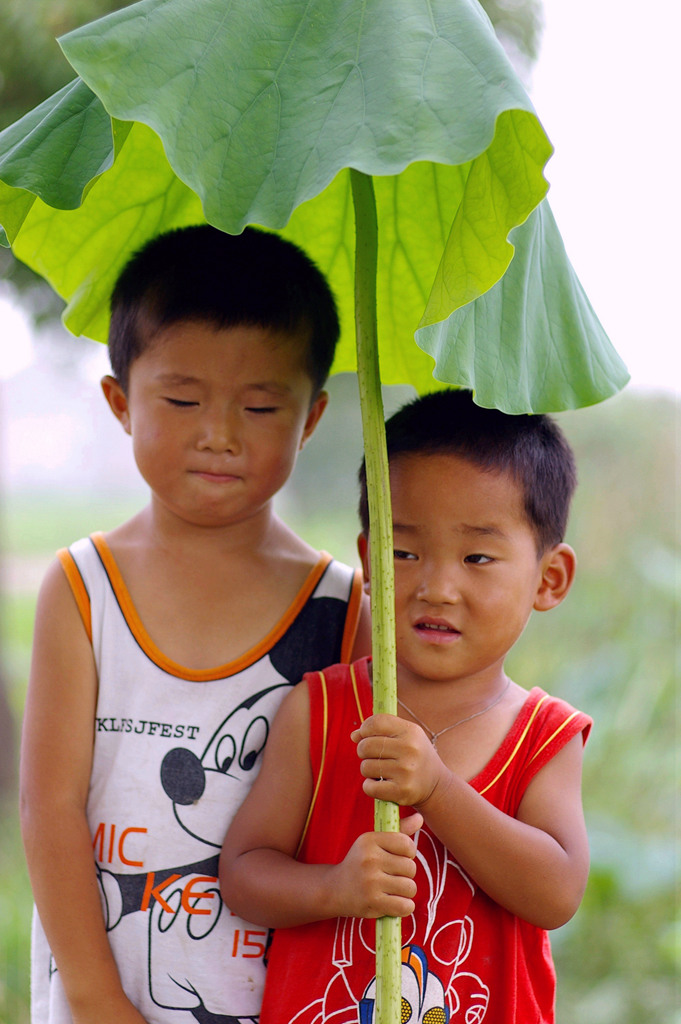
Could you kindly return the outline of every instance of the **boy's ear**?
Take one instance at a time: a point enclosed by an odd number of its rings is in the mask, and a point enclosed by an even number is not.
[[[574,551],[568,544],[560,543],[547,552],[542,559],[543,565],[542,576],[533,607],[539,611],[549,610],[560,604],[567,594],[575,577],[576,565],[576,556]]]
[[[299,446],[299,451],[303,448],[314,431],[328,403],[329,397],[327,391],[321,391],[313,403],[308,414],[303,430]]]
[[[101,386],[106,400],[113,413],[122,425],[126,433],[130,434],[130,415],[127,397],[120,384],[112,375],[105,375],[101,381]]]
[[[357,541],[357,547],[362,567],[364,580],[363,588],[366,593],[370,593],[370,565],[369,542],[368,538],[363,532],[359,534]]]

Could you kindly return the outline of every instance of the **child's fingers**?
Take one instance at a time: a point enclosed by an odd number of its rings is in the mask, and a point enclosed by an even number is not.
[[[395,735],[399,730],[400,726],[404,724],[404,720],[397,716],[384,713],[371,715],[360,724],[359,731],[363,737],[369,737],[379,735]]]
[[[411,837],[423,826],[424,822],[423,816],[418,812],[414,812],[413,814],[406,816],[400,820],[400,832],[405,835]]]
[[[387,802],[391,802],[406,806],[408,802],[402,800],[399,788],[395,782],[390,779],[376,778],[371,777],[365,779],[362,785],[364,793],[373,800],[382,800]]]
[[[416,846],[408,833],[400,831],[401,832],[378,832],[374,834],[377,845],[389,856],[385,863],[390,866],[385,869],[391,874],[402,874],[413,879],[416,870],[414,859],[416,855]],[[413,815],[409,818],[420,817],[420,815]]]
[[[378,714],[371,716],[363,721],[360,727],[352,732],[351,737],[354,742],[358,743],[363,739],[374,737],[380,737],[384,738],[399,735],[401,725],[403,724],[403,720],[395,716],[386,714]]]
[[[395,760],[387,757],[376,758],[362,758],[359,768],[361,775],[368,779],[380,780],[382,781],[391,777],[395,768]]]
[[[373,800],[381,800],[394,803],[403,806],[414,806],[414,802],[411,798],[411,790],[405,790],[397,777],[390,777],[394,766],[385,761],[375,763],[363,761],[360,767],[361,774],[365,776],[362,786],[364,793]]]
[[[352,733],[352,738],[356,742],[361,774],[364,778],[363,790],[370,798],[393,802],[403,806],[417,807],[432,795],[442,763],[420,726],[389,715],[376,715],[365,720],[361,727]]]
[[[400,833],[373,832],[360,835],[338,868],[339,874],[338,891],[342,893],[343,916],[375,918],[382,916],[403,917],[413,913],[416,888],[414,877],[417,868],[414,861],[415,845],[409,837]]]
[[[374,761],[382,759],[391,760],[397,758],[410,762],[424,756],[424,750],[428,751],[427,740],[421,728],[413,723],[408,723],[396,719],[398,725],[388,731],[365,736],[361,735],[361,730],[356,730],[351,736],[357,744],[357,755],[363,761]]]
[[[416,893],[416,885],[414,878],[416,873],[415,848],[410,838],[400,833],[377,833],[377,844],[385,851],[381,866],[383,876],[382,889],[382,897],[385,901],[383,913],[388,916],[405,916],[413,912]],[[388,903],[393,906],[392,910],[385,909]],[[401,842],[407,839],[407,843]]]
[[[416,894],[416,884],[413,877],[405,872],[415,867],[410,859],[407,864],[396,863],[388,866],[385,872],[386,878],[384,884],[386,891],[386,895],[391,895],[406,899],[413,899]],[[391,866],[396,870],[390,870]]]
[[[425,771],[421,771],[411,775],[407,773],[396,772],[395,777],[371,777],[365,778],[362,784],[363,792],[371,799],[395,803],[401,806],[418,808],[425,804],[431,797],[437,785],[437,777]],[[383,772],[389,771],[384,762]]]
[[[401,918],[406,917],[414,913],[415,909],[415,903],[414,898],[392,894],[390,895],[384,895],[378,903],[375,910],[371,909],[363,915],[368,918],[389,917],[397,917]]]

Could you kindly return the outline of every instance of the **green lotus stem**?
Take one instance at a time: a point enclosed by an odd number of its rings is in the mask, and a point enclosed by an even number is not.
[[[378,239],[376,207],[372,177],[350,168],[356,227],[355,283],[355,312],[358,382],[363,429],[370,527],[371,593],[374,712],[396,714],[397,706],[392,520],[385,430],[378,351],[376,312],[376,280]],[[399,1024],[401,1005],[401,919],[383,917],[376,922],[376,1024]],[[375,801],[375,827],[377,831],[399,831],[399,809],[397,804]]]

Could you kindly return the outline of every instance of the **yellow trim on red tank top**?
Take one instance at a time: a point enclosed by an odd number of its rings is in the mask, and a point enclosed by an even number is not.
[[[575,711],[569,715],[535,753],[530,760],[530,764],[538,757],[569,724],[578,714],[579,712]]]
[[[296,852],[295,856],[298,857],[306,836],[316,802],[321,783],[325,765],[328,734],[328,690],[325,676],[323,671],[319,671],[319,675],[321,684],[322,702],[323,709],[322,714],[322,745],[319,772],[315,784],[306,820]]]
[[[512,752],[506,762],[494,778],[484,789],[480,790],[480,795],[484,795],[492,786],[496,784],[503,774],[509,768],[521,747],[534,720],[541,706],[547,698],[545,694],[538,702],[533,711],[525,727]]]

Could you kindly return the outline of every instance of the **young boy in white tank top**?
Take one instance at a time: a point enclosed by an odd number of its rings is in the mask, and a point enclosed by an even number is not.
[[[285,692],[308,670],[369,652],[368,612],[358,574],[312,549],[277,518],[271,505],[326,408],[325,384],[339,331],[334,301],[322,275],[300,250],[276,236],[250,229],[235,238],[203,225],[174,232],[149,243],[124,269],[113,293],[110,350],[113,374],[101,381],[105,397],[133,444],[135,461],[151,492],[148,507],[107,535],[93,535],[62,552],[48,571],[40,593],[22,747],[21,789],[22,829],[37,911],[34,924],[32,1007],[34,1024],[161,1024],[258,1020],[266,932],[232,914],[219,898],[216,860],[228,823],[257,773],[272,717]]]

